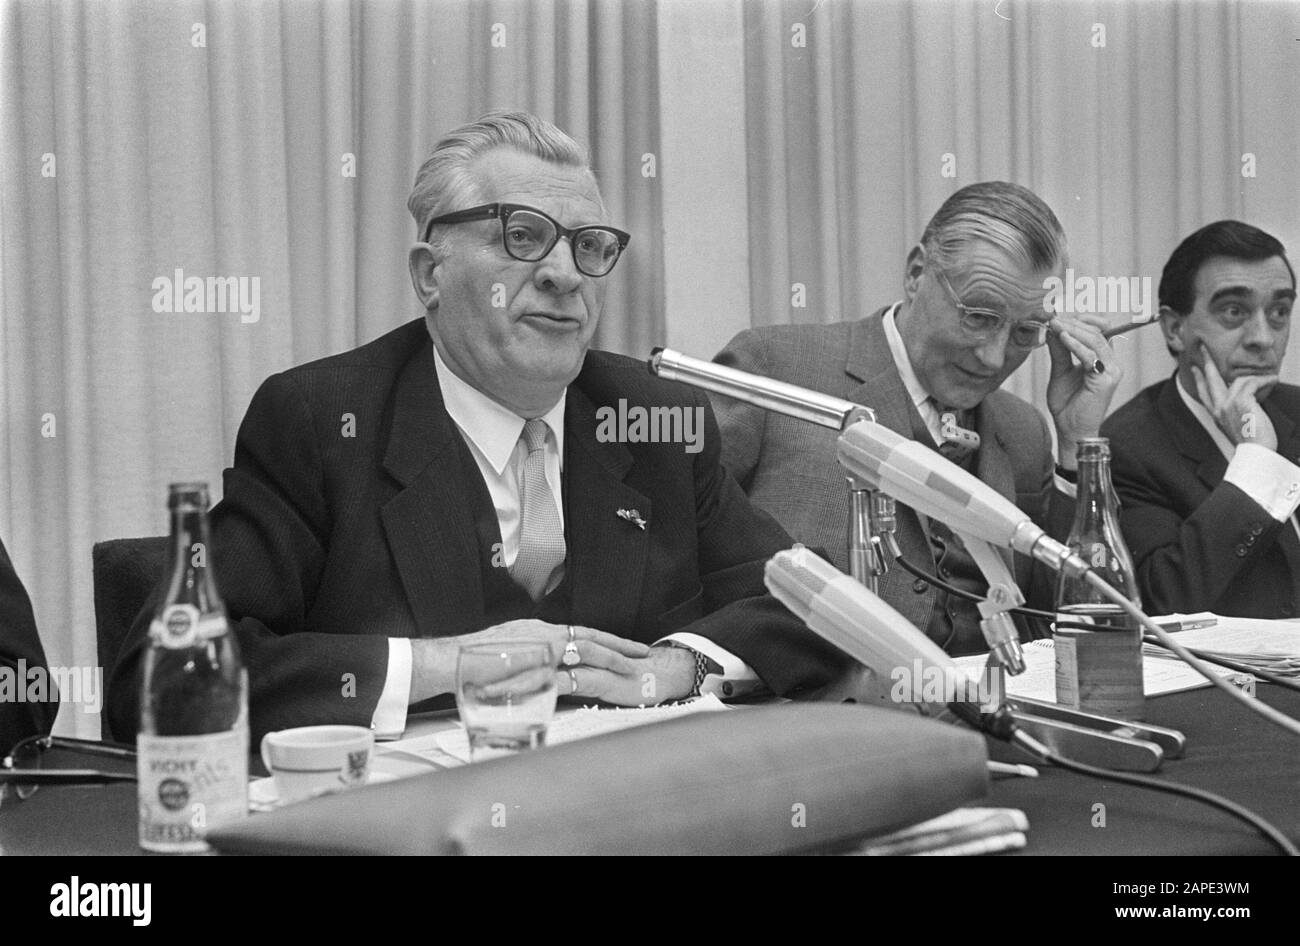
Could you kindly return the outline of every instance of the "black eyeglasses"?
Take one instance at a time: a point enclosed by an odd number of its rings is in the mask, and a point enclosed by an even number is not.
[[[423,241],[428,242],[434,225],[460,223],[497,218],[501,221],[502,245],[511,257],[520,261],[533,262],[545,259],[561,237],[569,239],[575,265],[580,272],[590,277],[603,277],[611,271],[630,240],[629,233],[610,227],[600,226],[564,227],[543,212],[526,206],[506,203],[494,203],[442,215],[430,220]]]
[[[86,769],[65,769],[43,770],[41,766],[45,751],[52,748],[69,750],[97,756],[131,760],[136,758],[136,751],[129,746],[115,743],[68,738],[46,735],[39,735],[20,740],[0,763],[0,807],[11,790],[20,801],[31,797],[41,784],[99,784],[136,781],[135,773],[117,773]]]
[[[936,268],[935,272],[945,288],[953,305],[958,309],[960,325],[971,335],[982,340],[995,336],[1008,319],[999,313],[987,309],[967,306],[962,302],[944,274]],[[1033,349],[1045,343],[1049,328],[1048,323],[1034,320],[1023,320],[1011,323],[1010,336],[1011,344],[1021,349]]]

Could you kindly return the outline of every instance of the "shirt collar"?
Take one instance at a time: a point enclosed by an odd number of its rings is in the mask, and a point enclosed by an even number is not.
[[[474,444],[499,475],[503,473],[518,443],[525,423],[524,419],[470,385],[448,368],[434,345],[434,358],[437,378],[446,410],[465,436]],[[567,387],[555,405],[541,417],[551,429],[560,458],[564,457],[564,413],[567,395]]]
[[[1183,402],[1193,416],[1209,434],[1226,459],[1231,461],[1235,453],[1235,447],[1218,426],[1208,409],[1189,393],[1183,385],[1180,376],[1175,375],[1175,381],[1178,392]]]
[[[902,303],[895,303],[886,313],[883,318],[883,327],[888,346],[904,386],[916,407],[925,415],[924,409],[931,396],[922,386],[913,369],[902,338],[895,321],[895,316]]]

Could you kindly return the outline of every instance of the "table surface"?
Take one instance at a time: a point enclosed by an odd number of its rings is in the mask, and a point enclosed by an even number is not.
[[[1023,854],[1126,855],[1171,854],[1269,854],[1276,850],[1249,826],[1202,803],[1039,765],[1040,778],[997,779],[985,804],[1023,809],[1030,822],[1029,843]],[[1188,737],[1184,758],[1165,761],[1156,778],[1184,783],[1221,794],[1266,818],[1293,840],[1300,843],[1300,741],[1211,688],[1148,699],[1147,722],[1179,729]],[[103,786],[45,786],[23,803],[9,797],[0,811],[0,854],[139,855],[134,784]],[[1300,694],[1260,684],[1259,698],[1292,716],[1300,716]],[[409,737],[449,726],[447,713],[424,717],[407,729]],[[50,765],[110,767],[114,760],[86,760],[85,756],[62,759],[51,752]],[[1009,761],[1027,761],[1009,746],[993,744],[989,757]]]

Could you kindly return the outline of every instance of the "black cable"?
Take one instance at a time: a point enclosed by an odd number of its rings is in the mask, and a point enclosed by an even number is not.
[[[1219,809],[1251,825],[1287,856],[1300,856],[1300,852],[1280,830],[1254,812],[1220,795],[1178,782],[1160,780],[1140,775],[1088,765],[1057,754],[1017,727],[1012,711],[1005,704],[992,713],[982,713],[971,703],[952,702],[948,705],[955,715],[974,728],[1002,741],[1010,742],[1035,759],[1048,762],[1079,774],[1104,780],[1112,780],[1142,788],[1190,798]]]
[[[1300,684],[1268,671],[1220,657],[1210,655],[1200,650],[1188,648],[1189,652],[1201,660],[1240,672],[1251,674],[1281,687],[1300,692]],[[913,575],[936,587],[967,600],[979,603],[986,600],[980,596],[950,584],[935,576],[926,573],[901,556],[897,556],[896,562]],[[1026,607],[1013,607],[1008,609],[1013,613],[1050,622],[1058,628],[1069,628],[1085,630],[1095,630],[1097,625],[1079,622],[1061,621],[1052,613]],[[1158,639],[1147,634],[1143,639],[1144,643],[1150,643],[1168,650]]]
[[[1072,760],[1049,751],[1042,755],[1043,759],[1070,771],[1099,779],[1116,781],[1156,791],[1187,797],[1219,809],[1249,824],[1261,833],[1286,856],[1300,856],[1300,850],[1276,827],[1250,810],[1220,795],[1177,782],[1159,780],[1145,776],[1096,767]],[[1024,749],[1035,757],[1041,754]]]
[[[972,602],[982,603],[986,598],[952,585],[933,575],[928,574],[909,562],[901,555],[894,560],[911,574],[935,587]],[[1085,630],[1096,630],[1097,625],[1079,622],[1059,621],[1055,614],[1027,607],[1020,606],[1007,609],[1012,613],[1049,622],[1060,628],[1071,628]]]

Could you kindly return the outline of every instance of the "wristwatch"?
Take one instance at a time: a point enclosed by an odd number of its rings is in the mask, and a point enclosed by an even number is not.
[[[658,646],[665,646],[685,650],[692,654],[695,659],[695,672],[693,686],[686,698],[693,698],[701,695],[701,688],[706,677],[710,672],[712,661],[704,654],[682,643],[671,640],[663,640]]]

